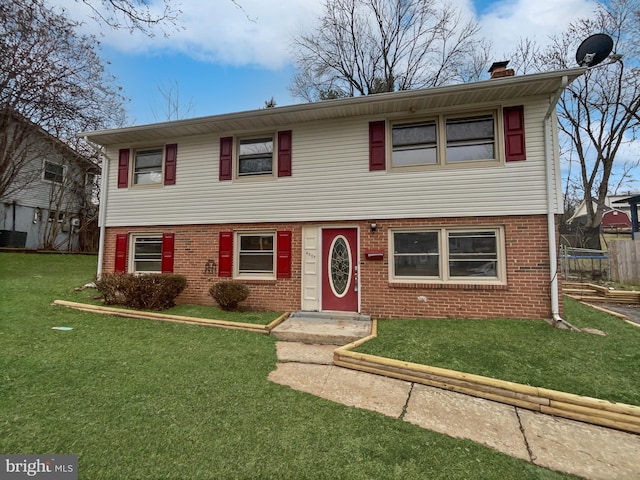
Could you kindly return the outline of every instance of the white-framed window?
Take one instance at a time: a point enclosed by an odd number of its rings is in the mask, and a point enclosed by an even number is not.
[[[390,280],[411,283],[418,282],[431,283],[502,284],[506,282],[504,243],[504,236],[502,227],[479,227],[467,228],[450,227],[442,228],[390,230],[390,245],[393,262],[390,266]]]
[[[273,153],[274,149],[274,137],[267,135],[248,138],[240,138],[238,141],[237,176],[240,178],[245,177],[265,175],[272,175],[274,167],[274,157]]]
[[[238,232],[236,235],[236,261],[234,262],[236,266],[236,276],[242,277],[275,278],[275,232]]]
[[[44,161],[42,179],[45,181],[59,184],[63,183],[66,172],[66,166],[60,164],[46,160]]]
[[[133,158],[133,185],[140,185],[161,184],[163,180],[163,163],[164,147],[155,147],[153,148],[139,149],[135,150]]]
[[[132,262],[130,270],[134,273],[161,273],[162,267],[162,235],[147,234],[143,235],[131,235],[132,250],[131,261]]]
[[[409,122],[399,121],[393,122],[391,126],[391,167],[396,168],[459,164],[465,162],[494,162],[498,160],[497,147],[497,130],[498,115],[496,110],[475,115],[457,116],[447,116],[441,115],[435,118]]]

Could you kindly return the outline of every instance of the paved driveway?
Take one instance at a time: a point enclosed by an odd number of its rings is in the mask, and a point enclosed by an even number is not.
[[[628,320],[640,325],[640,305],[628,304],[612,304],[606,303],[597,305],[603,308],[626,316]]]

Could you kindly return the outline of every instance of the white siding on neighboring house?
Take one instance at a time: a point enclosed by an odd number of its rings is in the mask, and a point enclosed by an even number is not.
[[[23,188],[9,197],[21,205],[35,208],[37,207],[44,208],[48,208],[52,193],[52,188],[58,186],[52,182],[43,180],[42,177],[42,171],[45,158],[41,157],[29,161],[28,171],[37,173],[33,174],[34,179],[27,185]],[[46,157],[49,162],[60,164],[62,161],[54,155]]]
[[[547,211],[543,120],[548,108],[548,97],[523,102],[513,101],[509,105],[524,104],[527,160],[492,165],[470,164],[464,166],[432,168],[413,171],[369,171],[369,156],[368,122],[381,120],[385,117],[358,118],[336,121],[283,125],[279,130],[293,130],[292,177],[230,181],[218,181],[220,137],[247,132],[228,132],[224,135],[165,139],[164,143],[178,143],[176,185],[166,186],[117,188],[118,148],[135,148],[135,145],[120,145],[107,150],[110,163],[106,226],[119,226],[254,222],[342,220],[400,218],[481,216],[542,214]],[[555,209],[559,210],[558,166],[554,165]],[[492,107],[501,109],[502,105],[484,106]]]

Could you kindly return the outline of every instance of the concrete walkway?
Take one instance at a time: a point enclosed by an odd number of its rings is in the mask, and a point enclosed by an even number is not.
[[[606,428],[543,414],[503,404],[423,385],[333,366],[333,352],[339,345],[316,345],[281,341],[276,343],[279,363],[269,377],[271,381],[342,404],[374,411],[453,437],[469,439],[514,457],[526,460],[543,467],[596,480],[640,479],[640,436]]]

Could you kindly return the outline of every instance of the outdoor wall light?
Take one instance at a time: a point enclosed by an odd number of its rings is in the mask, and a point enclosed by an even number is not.
[[[370,225],[371,233],[375,233],[377,231],[377,227],[378,227],[376,222],[372,222]]]

